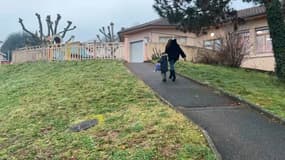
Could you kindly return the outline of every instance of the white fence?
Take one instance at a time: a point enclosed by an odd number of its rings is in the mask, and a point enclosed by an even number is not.
[[[42,47],[22,48],[17,50],[13,52],[12,57],[12,63],[19,63],[39,61],[64,61],[81,60],[104,59],[115,59],[122,60],[123,58],[123,44],[121,43],[88,43],[84,44],[68,44],[57,46],[57,45]]]

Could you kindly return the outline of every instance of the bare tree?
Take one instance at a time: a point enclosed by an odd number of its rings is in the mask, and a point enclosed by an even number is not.
[[[42,44],[54,43],[54,40],[49,37],[53,37],[57,36],[61,39],[64,39],[67,33],[68,32],[73,30],[76,29],[76,26],[71,27],[72,25],[72,21],[67,21],[67,25],[62,31],[58,32],[58,26],[61,19],[61,15],[57,13],[57,17],[55,21],[53,22],[50,15],[47,15],[46,20],[48,34],[44,35],[43,30],[43,26],[40,14],[37,13],[35,14],[38,20],[39,28],[39,32],[37,31],[34,32],[36,33],[33,33],[26,28],[23,22],[23,19],[19,18],[19,22],[22,28],[26,33],[30,35],[34,38],[39,40],[41,43]],[[75,37],[73,36],[72,35],[69,39],[69,40]],[[54,23],[54,28],[53,26]]]
[[[100,35],[97,35],[97,38],[99,42],[114,42],[118,41],[118,36],[114,34],[114,24],[112,21],[108,27],[107,25],[107,31],[105,27],[101,27],[103,28],[99,29],[99,31],[103,36],[103,38],[100,37]]]
[[[107,25],[107,31],[106,28],[103,26],[100,30],[99,28],[99,32],[104,36],[100,37],[101,36],[97,34],[96,37],[97,35],[97,40],[101,43],[102,43],[102,45],[108,45],[108,46],[110,50],[111,55],[113,56],[119,47],[119,45],[114,43],[110,43],[113,42],[117,42],[118,40],[118,36],[114,34],[114,24],[112,21],[108,27]],[[103,43],[103,42],[107,42],[107,44],[103,44]]]
[[[251,45],[249,43],[247,39],[245,39],[239,34],[235,32],[230,32],[232,33],[227,33],[224,40],[225,40],[225,43],[222,43],[219,52],[219,56],[222,62],[222,64],[227,66],[234,67],[240,67],[244,58],[244,56],[249,54],[249,49]]]

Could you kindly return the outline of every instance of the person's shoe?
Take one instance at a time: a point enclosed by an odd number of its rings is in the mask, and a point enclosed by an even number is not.
[[[169,79],[172,79],[173,74],[171,70],[170,72]]]
[[[173,71],[172,80],[174,83],[176,79],[175,71]]]
[[[163,82],[166,82],[166,79],[162,79]]]

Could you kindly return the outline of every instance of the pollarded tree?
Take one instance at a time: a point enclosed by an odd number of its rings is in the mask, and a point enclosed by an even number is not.
[[[97,38],[99,42],[114,42],[118,41],[118,35],[117,37],[114,33],[114,24],[112,21],[108,27],[107,25],[107,31],[105,27],[101,27],[103,28],[99,29],[99,32],[103,35],[102,37],[99,35],[97,35]]]
[[[117,35],[115,34],[114,29],[114,23],[112,22],[111,21],[110,25],[105,28],[104,25],[100,30],[99,28],[99,32],[102,34],[102,38],[100,35],[97,35],[97,40],[103,45],[108,45],[108,46],[110,49],[110,54],[113,56],[118,48],[119,48],[118,44],[114,43],[111,42],[117,42],[119,39]],[[103,43],[106,42],[108,43]],[[106,29],[107,27],[107,31]]]
[[[230,0],[155,0],[154,8],[161,17],[167,18],[170,23],[177,24],[181,30],[195,33],[198,35],[203,32],[203,29],[212,26],[218,26],[224,22],[231,20],[235,23],[234,28],[236,31],[238,23],[242,20],[237,17],[237,12],[235,11],[229,6]],[[276,64],[276,72],[277,76],[281,79],[285,79],[285,26],[283,14],[281,9],[281,5],[279,0],[242,0],[248,2],[252,2],[263,4],[266,8],[267,17],[270,30],[270,34],[273,42],[273,47]]]
[[[46,18],[46,22],[48,34],[47,32],[46,36],[43,32],[43,27],[42,20],[40,14],[37,13],[35,14],[38,20],[39,28],[39,32],[32,32],[27,29],[23,23],[23,19],[19,18],[19,22],[21,26],[24,31],[35,39],[36,39],[42,43],[40,44],[45,44],[52,43],[57,42],[55,43],[60,43],[62,39],[64,39],[66,35],[66,33],[75,29],[76,29],[76,26],[71,27],[72,23],[71,21],[67,21],[67,25],[62,31],[58,31],[58,26],[61,19],[61,15],[57,13],[57,17],[55,21],[54,22],[51,20],[51,16],[49,14]]]

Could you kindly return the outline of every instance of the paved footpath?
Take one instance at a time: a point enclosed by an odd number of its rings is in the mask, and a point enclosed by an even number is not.
[[[285,160],[285,126],[279,124],[271,121],[243,104],[238,105],[238,103],[226,96],[216,91],[203,86],[177,75],[176,83],[169,80],[165,83],[161,82],[161,77],[159,72],[153,72],[153,64],[149,63],[144,63],[142,64],[127,64],[131,71],[140,78],[155,91],[174,106],[186,116],[207,131],[212,139],[218,151],[224,160]]]

